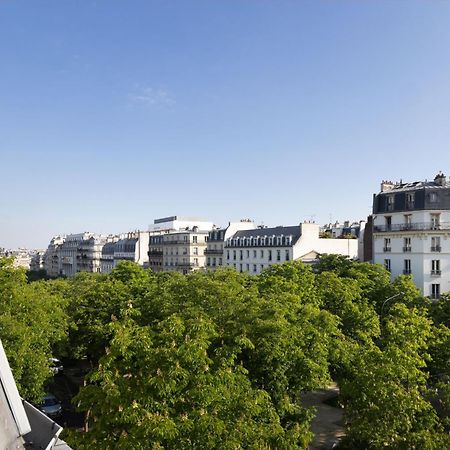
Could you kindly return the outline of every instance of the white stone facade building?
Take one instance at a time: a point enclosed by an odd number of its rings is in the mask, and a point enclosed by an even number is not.
[[[80,272],[92,272],[99,273],[101,266],[100,260],[103,245],[107,242],[107,237],[93,233],[87,232],[74,234],[67,235],[63,243],[59,246],[57,251],[59,256],[60,264],[60,275],[71,277]]]
[[[60,248],[64,242],[66,237],[64,236],[54,236],[51,240],[49,245],[45,253],[44,260],[44,267],[46,274],[50,277],[57,277],[61,274],[62,266],[61,253]]]
[[[205,255],[204,253],[206,249],[209,230],[201,230],[195,226],[191,229],[187,229],[182,231],[175,231],[162,235],[163,261],[163,271],[177,271],[186,274],[192,271],[197,270],[205,266]]]
[[[338,254],[347,256],[354,259],[358,257],[358,239],[343,239],[319,238],[319,225],[312,223],[303,223],[296,226],[265,228],[260,228],[253,230],[238,231],[225,241],[224,263],[228,266],[234,267],[237,271],[253,274],[259,274],[265,269],[275,264],[280,264],[292,260],[299,260],[307,264],[315,261],[320,254]]]
[[[102,249],[107,241],[107,237],[100,235],[87,233],[88,235],[78,243],[76,258],[77,258],[76,265],[76,272],[101,273],[101,263]]]
[[[148,267],[156,272],[167,271],[178,271],[182,273],[186,273],[205,266],[205,259],[206,239],[209,231],[213,228],[213,223],[202,219],[197,218],[174,216],[164,218],[156,219],[150,227],[148,253],[149,258]]]
[[[244,219],[239,222],[230,222],[226,228],[215,228],[209,232],[206,250],[205,248],[206,264],[206,268],[210,270],[215,270],[225,264],[224,255],[224,244],[226,240],[240,230],[245,230],[256,229],[256,224],[252,221],[248,219]]]
[[[411,274],[415,283],[420,289],[423,295],[436,299],[440,297],[442,293],[450,291],[450,183],[443,174],[438,174],[433,181],[427,181],[408,183],[401,183],[382,182],[380,193],[374,195],[373,214],[373,248],[374,262],[383,264],[391,273],[393,279],[401,274]]]
[[[41,250],[36,250],[32,256],[31,255],[30,267],[30,271],[38,272],[42,270],[44,270],[45,251]]]

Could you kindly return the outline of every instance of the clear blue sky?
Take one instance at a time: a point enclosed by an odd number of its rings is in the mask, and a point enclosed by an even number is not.
[[[433,0],[308,0],[95,0],[0,0],[0,247],[45,247],[53,234],[85,231],[118,232],[147,227],[155,218],[173,214],[202,216],[220,224],[247,216],[268,225],[291,225],[312,217],[320,223],[330,220],[363,219],[370,213],[372,194],[378,190],[381,179],[404,180],[431,179],[439,169],[450,175],[450,1]]]

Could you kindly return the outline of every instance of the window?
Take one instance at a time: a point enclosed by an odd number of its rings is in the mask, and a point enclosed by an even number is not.
[[[210,266],[210,257],[208,257],[207,260],[207,266]]]
[[[247,250],[247,258],[251,257],[250,256],[250,250]]]
[[[411,239],[410,237],[406,237],[405,239],[404,237],[404,242],[403,251],[406,252],[411,252]]]
[[[277,261],[281,261],[281,250],[277,250]]]
[[[191,242],[196,243],[197,243],[197,239],[198,237],[197,236],[193,236],[193,241]]]
[[[249,272],[250,270],[250,265],[248,264],[246,264],[246,271]]]
[[[391,260],[389,259],[385,259],[384,262],[385,269],[389,271],[390,273],[391,271]]]
[[[257,256],[257,250],[254,250],[253,253],[253,257],[256,258]]]
[[[253,266],[253,272],[257,272],[257,266],[255,263]]]
[[[240,250],[240,260],[243,260],[243,250]]]
[[[260,268],[262,272],[264,268],[264,264],[261,264],[260,267]]]
[[[198,266],[198,258],[194,258],[194,265],[197,266]]]
[[[440,228],[440,214],[431,214],[431,229],[435,230]]]
[[[194,247],[193,249],[193,253],[194,255],[198,255],[198,247]]]
[[[406,209],[412,209],[414,208],[415,194],[413,193],[407,193],[406,196]]]
[[[216,259],[215,256],[212,260],[212,264],[214,268],[216,265]]]
[[[437,203],[438,199],[438,196],[436,192],[431,192],[429,198],[430,203]]]
[[[285,260],[288,261],[290,259],[289,250],[285,250]]]
[[[264,250],[261,250],[260,253],[261,258],[264,258]]]
[[[404,262],[404,268],[403,273],[406,275],[411,274],[411,260],[409,259],[405,259]]]
[[[227,260],[231,259],[230,258],[230,252],[231,251],[227,250]]]
[[[391,239],[389,238],[384,238],[384,246],[383,251],[386,252],[390,252],[391,250]]]
[[[240,267],[240,272],[243,272],[243,265],[241,262]]]
[[[272,259],[272,250],[268,250],[268,260],[271,261]]]
[[[440,260],[432,260],[431,271],[431,275],[439,275],[441,274],[440,265]]]
[[[394,209],[394,197],[393,195],[389,195],[388,197],[387,195],[387,211],[393,211]]]
[[[236,260],[236,250],[233,250],[233,260]]]
[[[440,241],[440,237],[432,237],[431,240],[431,251],[434,252],[440,252],[441,250]]]
[[[431,287],[431,298],[434,299],[439,299],[440,297],[440,284],[432,284]]]
[[[405,226],[404,229],[408,230],[412,228],[412,215],[410,214],[405,214],[404,217],[404,222]]]
[[[385,216],[385,226],[386,230],[390,230],[392,225],[392,220],[391,216]]]

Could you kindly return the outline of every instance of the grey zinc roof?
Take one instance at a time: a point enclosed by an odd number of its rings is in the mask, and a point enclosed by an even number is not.
[[[298,225],[294,226],[283,226],[268,228],[260,228],[256,229],[246,230],[237,231],[231,238],[254,237],[258,237],[269,236],[267,237],[276,236],[292,236],[292,246],[301,236],[301,227]]]
[[[110,255],[114,254],[115,242],[109,242],[105,244],[102,249],[102,254],[110,254]]]
[[[400,192],[411,191],[423,188],[428,189],[450,189],[450,183],[446,182],[443,186],[439,184],[434,181],[417,181],[419,182],[403,183],[398,183],[391,189],[381,192],[381,194],[388,194],[391,192]]]

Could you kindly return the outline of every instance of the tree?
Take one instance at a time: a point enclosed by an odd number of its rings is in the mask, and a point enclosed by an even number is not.
[[[42,398],[44,381],[50,376],[49,359],[52,355],[52,350],[56,344],[65,339],[67,326],[67,320],[64,309],[65,303],[64,299],[52,290],[46,282],[35,282],[28,285],[25,270],[13,268],[12,259],[0,259],[0,337],[2,341],[20,394],[28,400],[37,401]]]
[[[98,370],[91,376],[93,384],[83,390],[78,397],[82,407],[90,409],[92,419],[90,433],[76,437],[77,448],[156,449],[196,448],[201,449],[275,448],[305,448],[311,435],[299,426],[285,431],[268,394],[263,390],[254,388],[248,380],[246,370],[236,362],[236,353],[218,350],[211,352],[210,346],[217,334],[213,323],[206,318],[185,319],[179,315],[173,315],[159,323],[155,329],[139,326],[129,317],[111,324],[113,337],[106,356],[102,357]],[[246,343],[242,342],[234,349],[242,348]]]
[[[361,347],[355,358],[353,376],[342,382],[342,392],[346,403],[347,439],[354,447],[364,444],[365,448],[374,449],[390,448],[395,449],[438,449],[447,448],[450,443],[448,435],[443,432],[443,428],[432,405],[425,399],[427,375],[425,370],[428,357],[426,352],[431,334],[431,321],[424,316],[423,311],[416,309],[409,310],[405,305],[395,305],[391,310],[386,325],[381,348],[375,345]]]

